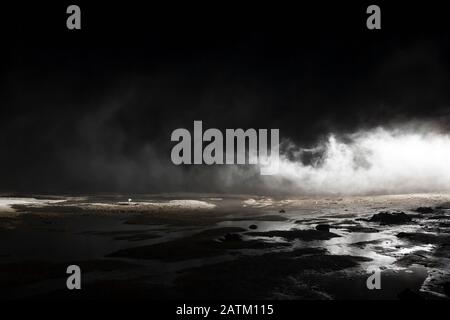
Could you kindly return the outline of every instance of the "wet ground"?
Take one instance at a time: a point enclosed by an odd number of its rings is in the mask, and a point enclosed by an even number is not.
[[[450,279],[450,194],[425,194],[369,197],[281,198],[246,196],[177,194],[150,196],[54,196],[0,197],[0,298],[67,298],[234,299],[447,299]],[[66,290],[66,267],[72,264],[80,265],[82,272],[82,291]],[[373,269],[380,270],[381,290],[368,290],[366,282]]]

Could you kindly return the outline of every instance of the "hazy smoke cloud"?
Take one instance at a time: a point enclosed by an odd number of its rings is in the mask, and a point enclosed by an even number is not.
[[[391,130],[380,128],[359,132],[341,137],[330,135],[327,140],[312,149],[302,149],[290,144],[281,161],[277,187],[291,193],[326,194],[361,194],[426,192],[450,190],[450,168],[448,162],[450,158],[450,136],[446,133],[431,131],[427,128],[409,128]],[[305,156],[309,155],[308,163],[304,162]]]
[[[445,129],[440,131],[435,125],[414,123],[390,128],[378,128],[358,131],[350,134],[331,134],[312,148],[304,148],[288,140],[282,142],[279,174],[272,176],[261,176],[258,167],[253,165],[197,165],[177,166],[172,163],[170,157],[170,150],[164,143],[160,144],[154,141],[128,148],[127,145],[131,143],[124,132],[118,127],[112,125],[110,119],[115,112],[108,113],[101,111],[103,117],[87,118],[79,128],[80,132],[89,133],[82,148],[78,146],[64,155],[65,171],[72,174],[71,180],[83,185],[89,184],[94,189],[108,189],[105,191],[126,192],[211,192],[308,195],[327,195],[394,194],[418,192],[450,191],[450,168],[448,162],[450,158],[450,136]]]

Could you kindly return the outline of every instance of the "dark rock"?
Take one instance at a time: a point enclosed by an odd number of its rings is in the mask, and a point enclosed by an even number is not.
[[[433,208],[429,207],[420,207],[416,209],[413,211],[423,214],[428,214],[433,213],[436,211]]]
[[[403,300],[422,300],[423,298],[418,294],[409,289],[406,289],[402,291],[397,295],[398,299]]]
[[[253,224],[249,226],[249,229],[254,230],[258,228],[257,225]]]
[[[314,230],[304,230],[292,229],[290,230],[275,230],[264,232],[251,232],[245,233],[250,236],[267,237],[280,237],[285,239],[289,241],[298,239],[299,240],[305,241],[324,240],[328,240],[334,237],[341,237],[334,233],[324,231]]]
[[[413,219],[409,216],[403,212],[380,212],[380,213],[373,215],[371,219],[368,221],[374,222],[378,222],[381,224],[401,224],[409,222]]]
[[[232,227],[223,227],[205,230],[190,236],[149,245],[121,249],[107,255],[107,257],[118,257],[132,259],[137,259],[160,260],[166,262],[176,262],[191,259],[207,258],[223,254],[223,250],[219,249],[215,246],[210,244],[215,241],[220,244],[228,246],[232,244],[236,245],[244,242],[235,235],[239,232],[248,231],[244,228]],[[172,253],[177,251],[177,255]]]
[[[320,224],[316,226],[316,230],[321,231],[329,232],[330,228],[331,227],[327,224]]]
[[[230,241],[242,241],[242,236],[240,234],[232,233],[228,233],[224,235],[222,239],[221,237],[221,241],[225,242]]]
[[[432,261],[425,251],[418,250],[410,254],[405,255],[396,260],[396,264],[404,267],[408,267],[415,264],[421,265],[427,267],[431,265],[432,265]]]
[[[442,234],[420,233],[414,233],[400,232],[397,236],[398,238],[402,238],[407,239],[411,241],[422,243],[431,244],[436,244],[449,245],[450,243],[450,235],[446,234]]]
[[[283,209],[279,210],[279,213],[285,213],[285,211],[286,210]]]

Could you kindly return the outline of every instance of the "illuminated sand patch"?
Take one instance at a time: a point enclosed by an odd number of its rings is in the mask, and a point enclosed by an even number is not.
[[[270,198],[256,199],[251,198],[243,201],[243,207],[250,207],[261,208],[265,207],[272,206],[274,203],[273,199]]]
[[[296,203],[299,204],[301,200],[281,199],[283,200],[277,199],[273,199],[269,197],[264,197],[259,199],[251,198],[242,201],[242,206],[245,207],[261,208],[276,207],[280,207],[280,208],[291,205]]]
[[[50,200],[30,198],[15,198],[4,197],[0,198],[0,213],[6,213],[10,214],[12,213],[16,213],[16,210],[11,206],[18,205],[24,205],[32,207],[41,207],[57,203],[65,202],[67,200]]]
[[[156,202],[150,201],[134,202],[132,201],[128,202],[106,203],[101,203],[97,202],[93,203],[86,203],[80,204],[81,207],[91,209],[98,209],[121,210],[131,211],[148,210],[150,211],[155,210],[170,210],[174,209],[179,210],[205,210],[217,208],[215,204],[204,201],[198,200],[169,200],[171,201],[166,201]]]

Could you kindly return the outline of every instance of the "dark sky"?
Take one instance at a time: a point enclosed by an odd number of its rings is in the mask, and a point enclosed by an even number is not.
[[[170,161],[170,133],[177,128],[184,127],[192,130],[193,120],[202,120],[206,128],[279,128],[281,138],[287,138],[304,147],[310,146],[329,133],[346,133],[380,125],[391,126],[414,120],[435,121],[446,125],[450,108],[449,23],[443,3],[426,1],[419,6],[405,1],[376,2],[382,10],[382,30],[369,31],[366,27],[366,9],[372,2],[320,2],[315,5],[272,2],[257,2],[245,6],[240,2],[208,2],[192,5],[172,3],[164,5],[105,2],[96,6],[78,1],[82,11],[82,31],[66,30],[66,7],[73,3],[20,5],[15,7],[2,6],[1,28],[0,149],[0,192],[163,192],[182,191],[223,192],[253,192],[254,170],[237,177],[223,176],[233,174],[216,167],[176,167]]]

